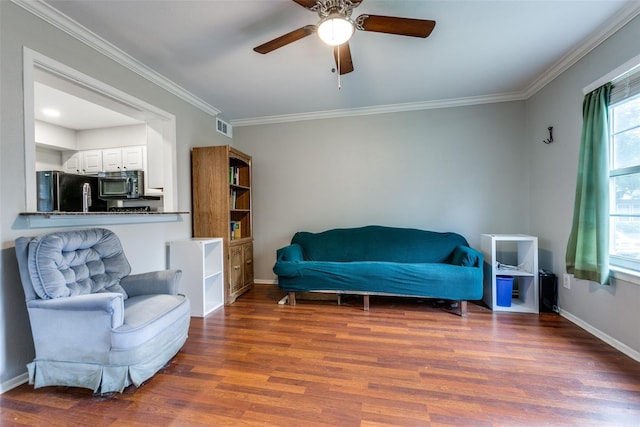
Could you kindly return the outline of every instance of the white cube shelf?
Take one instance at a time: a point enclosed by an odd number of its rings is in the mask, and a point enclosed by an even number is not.
[[[538,237],[521,234],[482,234],[481,239],[481,249],[485,257],[484,272],[484,291],[483,300],[492,310],[497,311],[535,313],[539,313],[538,252]],[[502,306],[497,304],[497,293],[496,280],[497,276],[508,276],[514,279],[514,291],[511,297],[510,306]]]
[[[170,242],[170,269],[182,269],[182,276],[180,284],[180,292],[189,297],[191,304],[191,316],[198,317],[203,317],[220,307],[224,305],[223,242],[223,238],[194,238],[194,239]]]

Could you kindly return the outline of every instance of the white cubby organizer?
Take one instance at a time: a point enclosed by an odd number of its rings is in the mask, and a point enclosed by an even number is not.
[[[220,307],[224,305],[223,242],[223,238],[194,238],[189,240],[170,242],[170,269],[182,269],[182,274],[179,291],[187,296],[191,303],[191,316],[198,317],[203,317]]]
[[[539,313],[538,252],[538,237],[521,234],[482,234],[481,239],[481,249],[485,257],[484,272],[484,301],[492,310],[497,311],[535,313]],[[511,303],[509,307],[497,305],[496,276],[508,276],[513,277],[514,281]]]

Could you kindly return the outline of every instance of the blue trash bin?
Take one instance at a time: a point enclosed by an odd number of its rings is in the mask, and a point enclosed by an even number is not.
[[[505,307],[511,307],[512,300],[513,286],[514,278],[510,276],[496,276],[496,302],[498,306]]]

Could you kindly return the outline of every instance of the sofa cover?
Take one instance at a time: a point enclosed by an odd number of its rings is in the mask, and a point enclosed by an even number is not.
[[[358,228],[335,229],[317,233],[299,232],[294,235],[290,245],[279,249],[273,270],[277,275],[280,289],[292,293],[291,297],[295,298],[295,292],[325,292],[413,296],[462,301],[482,299],[483,290],[483,254],[470,247],[464,236],[451,232],[438,232],[414,229],[379,226],[366,226]]]
[[[57,385],[91,388],[94,392],[122,392],[130,383],[138,386],[157,372],[179,351],[186,339],[190,321],[190,304],[188,298],[178,293],[180,270],[167,270],[130,275],[131,268],[125,256],[119,240],[113,232],[100,228],[53,232],[34,237],[21,237],[16,240],[16,251],[35,348],[35,360],[27,365],[30,383],[38,387]]]

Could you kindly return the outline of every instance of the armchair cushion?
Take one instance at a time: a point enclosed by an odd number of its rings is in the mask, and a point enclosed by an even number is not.
[[[48,233],[35,238],[29,246],[28,261],[30,276],[36,294],[43,299],[49,299],[103,292],[113,292],[121,294],[125,299],[129,296],[120,284],[120,279],[128,275],[131,269],[116,235],[107,229],[88,229],[84,230]]]

